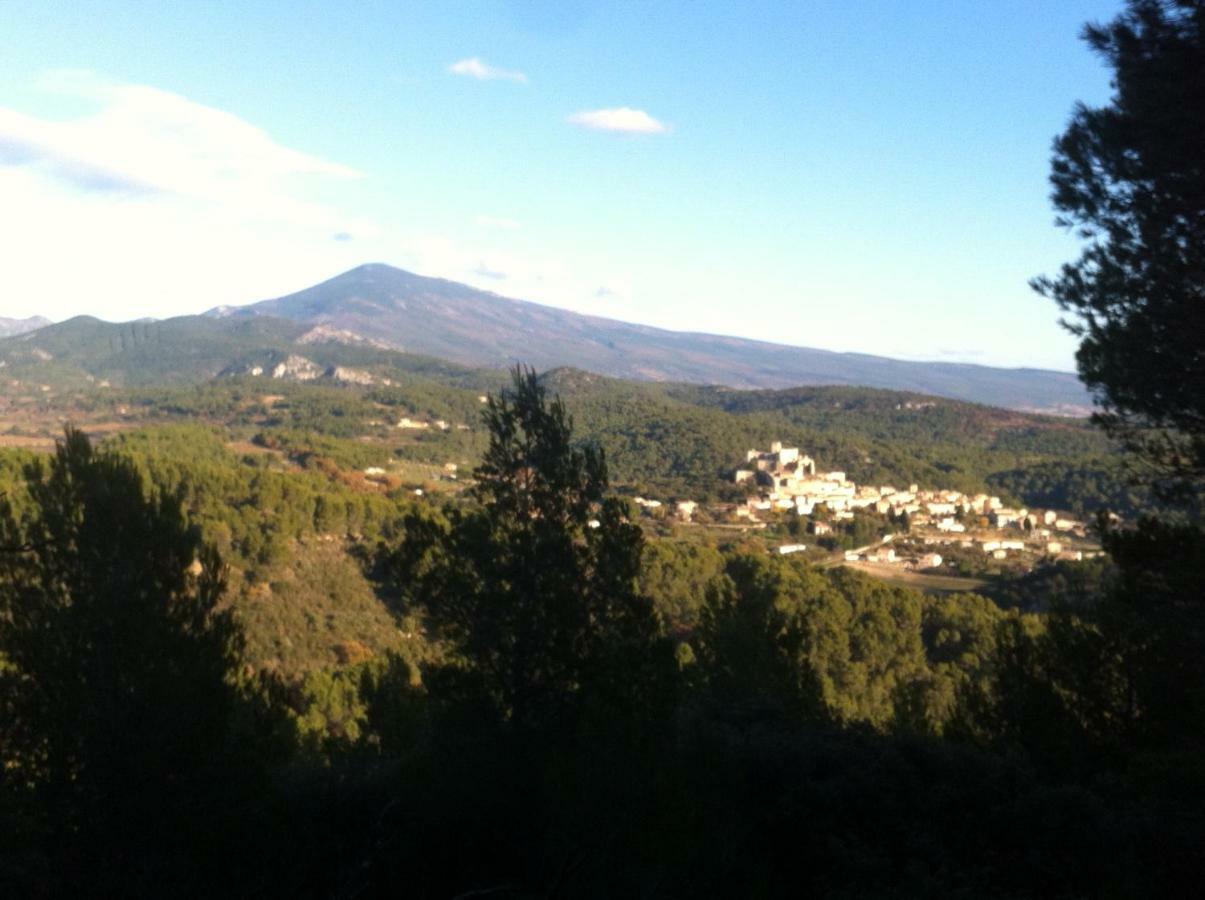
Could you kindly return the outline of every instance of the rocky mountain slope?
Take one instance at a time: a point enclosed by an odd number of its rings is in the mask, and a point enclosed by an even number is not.
[[[738,388],[778,388],[801,385],[844,384],[912,391],[1016,409],[1077,414],[1086,413],[1092,404],[1086,390],[1073,374],[1034,369],[1006,369],[967,364],[901,361],[867,354],[843,353],[707,334],[671,331],[586,315],[493,294],[450,281],[425,277],[381,264],[367,264],[297,293],[243,307],[223,307],[210,311],[210,317],[242,319],[267,315],[351,333],[378,343],[471,366],[503,367],[521,361],[541,369],[569,365],[615,377],[722,385]]]

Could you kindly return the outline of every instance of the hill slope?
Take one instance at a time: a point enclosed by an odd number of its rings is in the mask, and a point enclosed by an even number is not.
[[[738,388],[778,388],[809,384],[846,384],[911,391],[1017,409],[1082,413],[1091,405],[1087,391],[1073,374],[1034,369],[1004,369],[964,364],[902,361],[864,354],[843,353],[706,334],[671,331],[590,316],[497,295],[445,280],[424,277],[382,264],[367,264],[297,293],[243,307],[214,309],[209,316],[243,318],[265,315],[344,329],[414,352],[475,366],[505,366],[521,361],[542,369],[570,365],[615,377],[725,385]]]
[[[493,383],[489,379],[455,364],[383,348],[354,335],[311,327],[305,323],[266,316],[224,319],[188,315],[159,321],[111,323],[83,316],[17,336],[0,339],[0,365],[10,387],[46,385],[54,389],[81,387],[86,382],[104,380],[123,387],[197,384],[221,375],[250,374],[257,368],[269,374],[277,365],[294,363],[312,372],[343,366],[345,371],[367,375],[369,370],[383,373],[376,381],[406,373],[431,376],[476,387]]]

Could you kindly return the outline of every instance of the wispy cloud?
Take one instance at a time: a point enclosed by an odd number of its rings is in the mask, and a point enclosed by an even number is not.
[[[477,215],[474,220],[477,225],[482,227],[510,231],[519,230],[522,226],[520,222],[514,219],[509,218],[484,215]]]
[[[489,65],[477,56],[457,61],[450,66],[448,71],[454,74],[473,78],[481,81],[498,80],[527,84],[528,79],[524,73],[514,70],[508,70]]]
[[[293,222],[334,224],[320,207],[298,199],[291,186],[298,175],[350,180],[361,176],[356,170],[279,144],[261,129],[232,114],[151,86],[111,83],[88,73],[72,72],[47,78],[46,88],[95,102],[99,108],[93,113],[66,121],[43,119],[0,107],[0,165],[30,169],[81,192],[180,196],[255,211],[260,217],[285,218]]]
[[[282,144],[260,128],[234,114],[155,87],[115,82],[87,72],[56,73],[39,79],[40,90],[70,97],[79,112],[62,119],[0,106],[0,240],[10,292],[26,308],[60,317],[87,311],[115,319],[174,314],[280,294],[282,286],[299,285],[359,261],[382,236],[379,224],[345,209],[336,187],[360,176],[355,169]],[[331,200],[314,200],[315,185],[335,187],[322,193]]]
[[[588,129],[622,133],[641,134],[657,134],[669,132],[669,126],[642,110],[625,107],[619,107],[578,112],[568,117],[568,122]]]
[[[508,277],[506,273],[497,269],[490,268],[485,262],[480,262],[473,270],[473,274],[493,280],[504,280]]]

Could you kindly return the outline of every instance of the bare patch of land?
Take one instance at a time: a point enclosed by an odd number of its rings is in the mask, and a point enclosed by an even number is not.
[[[928,574],[909,570],[891,565],[859,561],[841,563],[846,567],[858,571],[889,583],[921,590],[931,593],[975,592],[988,584],[987,579]]]

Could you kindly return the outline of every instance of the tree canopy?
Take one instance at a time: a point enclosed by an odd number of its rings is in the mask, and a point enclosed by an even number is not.
[[[491,398],[485,416],[490,444],[475,475],[478,507],[469,511],[452,510],[448,520],[412,516],[399,555],[399,580],[412,602],[424,608],[437,637],[448,642],[504,718],[527,725],[561,720],[569,724],[582,701],[597,702],[614,688],[627,687],[630,697],[610,697],[604,702],[639,703],[638,695],[653,684],[648,669],[659,655],[658,625],[651,601],[636,589],[644,542],[640,527],[626,519],[626,503],[605,496],[608,485],[605,458],[597,447],[574,444],[571,421],[559,399],[550,400],[534,371],[515,369],[512,387]],[[631,668],[624,677],[615,668]]]
[[[1070,313],[1065,325],[1082,340],[1077,354],[1079,372],[1102,406],[1098,420],[1181,485],[1205,479],[1205,4],[1197,0],[1129,0],[1123,13],[1106,25],[1087,25],[1083,37],[1113,70],[1113,100],[1099,108],[1078,104],[1066,130],[1055,141],[1051,180],[1060,222],[1088,241],[1078,261],[1064,265],[1057,277],[1037,278],[1033,286]]]
[[[238,647],[238,632],[229,612],[218,607],[224,586],[220,561],[185,520],[178,495],[148,495],[136,467],[118,455],[93,449],[85,434],[69,429],[48,466],[37,459],[25,468],[30,502],[20,514],[0,498],[0,704],[0,787],[31,802],[30,828],[47,833],[58,849],[84,871],[111,877],[110,889],[125,891],[139,869],[167,878],[182,847],[206,844],[187,824],[204,819],[202,797],[229,799],[214,783],[230,784],[228,742],[236,696],[228,678]]]

